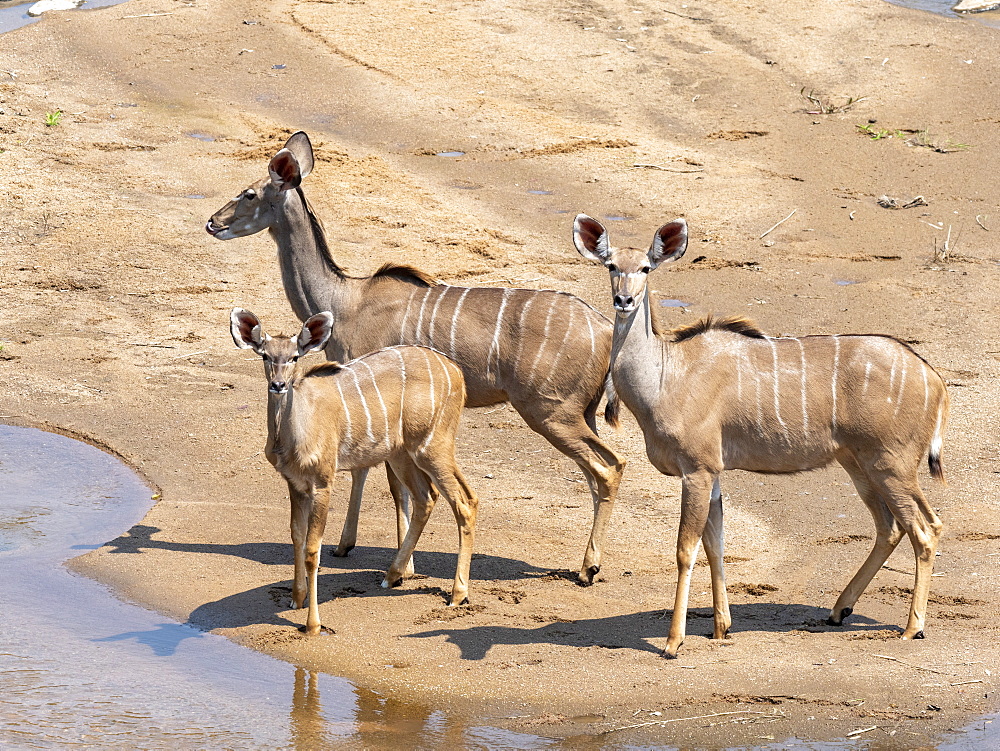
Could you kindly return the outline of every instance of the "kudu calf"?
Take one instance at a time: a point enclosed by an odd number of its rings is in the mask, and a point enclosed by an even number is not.
[[[674,331],[661,331],[650,309],[648,274],[660,265],[681,258],[687,246],[687,225],[681,218],[658,229],[648,252],[613,248],[601,223],[581,214],[574,224],[574,242],[581,256],[603,264],[610,272],[615,321],[611,370],[614,387],[643,430],[648,458],[661,473],[682,478],[681,516],[677,544],[678,581],[672,622],[664,655],[673,658],[684,640],[689,588],[699,540],[703,541],[711,571],[714,611],[714,639],[724,639],[731,624],[723,570],[723,514],[719,475],[725,468],[780,474],[820,468],[836,460],[845,468],[874,519],[877,536],[872,551],[835,603],[828,623],[839,626],[902,537],[908,534],[916,559],[915,583],[904,639],[922,638],[931,573],[942,524],[917,485],[917,469],[926,454],[932,476],[943,479],[940,456],[949,401],[944,382],[932,367],[904,343],[884,335],[850,335],[768,338],[745,318],[706,319]]]
[[[335,263],[319,220],[306,199],[300,184],[311,172],[315,158],[307,134],[300,132],[293,134],[268,164],[268,176],[248,187],[208,220],[206,231],[219,240],[229,240],[268,230],[278,247],[278,259],[286,295],[300,321],[322,310],[332,311],[338,323],[326,347],[328,359],[342,362],[388,346],[408,344],[428,346],[449,356],[464,372],[467,407],[487,406],[509,401],[530,427],[578,465],[589,483],[594,513],[592,530],[579,576],[582,583],[589,585],[600,568],[601,552],[624,463],[596,434],[596,410],[605,391],[611,347],[612,322],[573,295],[545,290],[456,287],[437,283],[414,268],[386,263],[373,276],[350,277]],[[364,470],[355,473],[355,491],[337,555],[346,555],[356,540],[357,509],[364,481]],[[611,400],[604,417],[613,424],[617,415],[618,400]],[[390,472],[390,485],[399,507],[402,501]]]
[[[459,531],[458,558],[450,605],[466,602],[478,500],[455,463],[454,440],[465,399],[464,381],[460,369],[446,357],[428,348],[409,346],[386,348],[345,364],[333,362],[307,367],[297,361],[305,354],[322,349],[330,336],[333,318],[327,311],[308,318],[297,338],[265,335],[256,315],[236,307],[231,314],[231,332],[237,347],[251,349],[262,357],[268,385],[267,440],[264,454],[287,481],[291,504],[291,534],[294,551],[293,607],[300,608],[309,600],[306,633],[317,634],[320,629],[317,595],[319,553],[327,516],[330,492],[337,470],[356,470],[387,462],[414,498],[413,518],[383,582],[383,587],[399,584],[439,491],[453,508]]]

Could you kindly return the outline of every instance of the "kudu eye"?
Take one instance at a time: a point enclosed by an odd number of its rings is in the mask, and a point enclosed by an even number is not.
[[[256,192],[252,189],[246,189],[242,195],[242,198],[249,200],[252,200],[256,198]]]
[[[651,270],[651,266],[645,266],[640,269],[641,273],[645,274],[649,274]]]

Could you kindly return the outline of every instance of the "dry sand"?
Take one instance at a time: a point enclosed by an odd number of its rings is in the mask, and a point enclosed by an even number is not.
[[[617,738],[707,747],[788,738],[829,739],[866,727],[876,744],[912,748],[997,707],[997,433],[998,150],[997,30],[867,0],[709,3],[367,0],[188,1],[135,0],[115,8],[57,14],[3,37],[0,46],[0,282],[3,288],[0,369],[4,420],[66,432],[110,449],[142,473],[163,494],[141,525],[74,564],[135,601],[252,647],[392,695],[545,735],[580,735],[651,720],[749,709],[755,722],[691,721]],[[733,472],[724,477],[734,623],[731,641],[712,642],[707,567],[696,571],[688,639],[677,662],[661,660],[672,597],[679,482],[650,468],[635,421],[603,434],[629,460],[597,584],[585,590],[572,583],[591,522],[590,500],[580,472],[504,407],[466,411],[458,458],[482,498],[470,609],[443,608],[454,564],[454,522],[444,506],[434,513],[415,560],[422,578],[386,593],[378,585],[396,542],[385,479],[373,471],[362,515],[359,547],[346,559],[326,558],[320,577],[321,614],[334,634],[307,640],[296,631],[305,613],[283,610],[292,568],[284,484],[263,458],[265,393],[258,362],[231,346],[227,310],[238,304],[291,331],[296,325],[280,285],[273,242],[265,235],[220,244],[202,230],[206,218],[265,169],[268,157],[298,128],[310,132],[320,160],[304,188],[325,223],[336,259],[354,273],[369,273],[388,260],[416,265],[448,283],[566,289],[610,313],[606,273],[578,258],[569,239],[575,212],[607,218],[616,244],[644,246],[658,225],[682,214],[692,227],[692,245],[684,261],[652,278],[659,296],[691,303],[660,312],[673,325],[712,311],[750,315],[770,334],[888,332],[910,342],[948,378],[953,410],[944,456],[949,485],[923,484],[947,526],[937,564],[925,641],[900,642],[914,559],[902,544],[842,629],[821,623],[837,594],[867,552],[874,526],[839,467],[785,478]],[[845,111],[819,114],[803,92],[833,107],[864,96]],[[882,195],[928,205],[894,210],[877,205]],[[345,504],[335,502],[327,539],[336,541]],[[46,112],[63,111],[59,125],[45,127]]]

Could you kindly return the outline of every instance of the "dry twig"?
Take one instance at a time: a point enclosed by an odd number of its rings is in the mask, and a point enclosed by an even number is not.
[[[625,730],[666,724],[675,722],[696,720],[722,716],[739,714],[756,715],[761,715],[765,714],[764,712],[750,711],[730,711],[698,716],[677,718],[647,722],[612,729],[600,734],[604,735]]]
[[[948,673],[930,668],[906,662],[900,659],[895,657],[877,654],[876,657],[893,661],[898,662],[903,665],[916,669],[944,675],[949,675]]]
[[[783,223],[789,219],[797,212],[797,208],[786,217],[775,224],[767,230],[762,234],[760,235],[759,239],[762,239],[779,226]]]
[[[671,172],[680,173],[688,173],[703,172],[704,168],[692,169],[677,169],[656,164],[638,163],[631,165],[635,168],[641,168],[654,169]]]
[[[977,215],[975,218],[976,223],[985,230],[989,232],[989,228],[986,227],[983,223],[980,218],[980,215]]]

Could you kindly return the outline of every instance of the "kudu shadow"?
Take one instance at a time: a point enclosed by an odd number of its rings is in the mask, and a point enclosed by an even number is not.
[[[266,565],[291,565],[293,561],[292,543],[260,542],[230,544],[220,543],[188,543],[154,538],[162,530],[154,526],[140,524],[134,526],[122,535],[106,544],[112,554],[136,554],[148,550],[155,550],[212,555],[227,555]],[[395,548],[380,546],[356,546],[346,558],[332,555],[334,544],[325,544],[321,562],[321,581],[324,572],[330,569],[342,571],[377,571],[379,575],[387,569],[396,553]],[[556,573],[513,558],[473,553],[473,579],[519,580],[531,575],[538,576]],[[456,559],[456,552],[421,551],[418,547],[414,554],[415,568],[419,575],[438,577],[449,580],[453,578]],[[570,576],[569,572],[557,572],[562,576]]]
[[[494,645],[524,646],[543,644],[582,648],[595,646],[610,649],[623,649],[660,654],[668,636],[672,614],[672,610],[655,610],[608,617],[551,623],[531,628],[489,625],[460,628],[443,628],[411,634],[405,638],[431,638],[444,636],[447,642],[459,647],[461,660],[483,660]],[[851,621],[843,627],[831,627],[824,623],[830,609],[810,605],[771,603],[751,603],[730,606],[734,624],[729,635],[757,631],[780,633],[798,630],[841,633],[855,631],[882,630],[891,627],[866,617],[852,616]],[[688,635],[712,636],[712,608],[689,609],[687,629]],[[660,645],[654,644],[652,640],[660,640]]]

